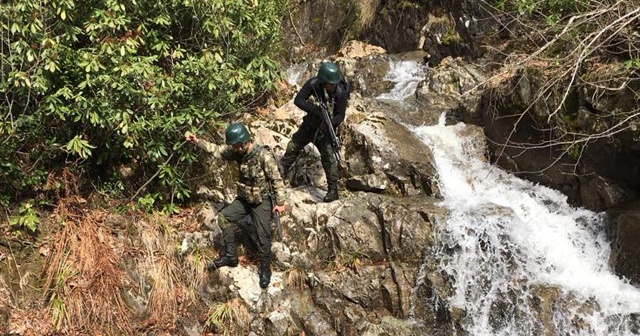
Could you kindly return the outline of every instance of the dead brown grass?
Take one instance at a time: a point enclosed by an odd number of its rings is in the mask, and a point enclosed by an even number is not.
[[[219,333],[226,335],[242,335],[246,333],[252,318],[252,316],[244,302],[240,298],[235,298],[223,303],[216,304],[210,308],[206,325],[209,328],[214,328]]]
[[[179,320],[187,314],[187,307],[197,307],[200,300],[197,294],[206,281],[207,274],[204,268],[207,259],[197,249],[184,256],[177,253],[179,238],[175,228],[192,225],[183,217],[171,218],[161,214],[141,215],[135,221],[135,230],[120,233],[129,235],[125,241],[114,236],[107,225],[107,212],[100,209],[90,209],[83,198],[77,196],[74,178],[70,173],[49,177],[66,185],[56,190],[58,205],[52,215],[53,220],[60,222],[62,228],[53,238],[47,247],[50,251],[45,262],[44,277],[44,298],[48,305],[48,322],[59,335],[135,335],[143,333],[174,334]],[[123,289],[146,301],[143,311],[132,312],[120,296]],[[127,255],[127,263],[121,262],[121,255]],[[133,269],[124,271],[125,263]],[[132,277],[128,277],[129,272],[137,273]]]
[[[50,241],[52,253],[46,259],[44,272],[45,276],[45,299],[50,303],[50,316],[56,317],[56,330],[74,333],[84,331],[93,334],[133,334],[129,312],[121,298],[119,293],[123,280],[123,273],[119,268],[119,256],[114,250],[114,242],[109,232],[102,224],[105,214],[101,211],[87,209],[85,200],[77,195],[78,190],[76,180],[66,168],[61,175],[60,180],[64,186],[64,196],[58,188],[56,192],[58,197],[58,205],[51,216],[64,227]]]
[[[83,330],[96,334],[100,333],[109,335],[122,334],[132,334],[130,314],[119,294],[123,281],[123,273],[119,268],[119,257],[114,250],[112,237],[102,224],[103,212],[87,210],[85,200],[76,196],[69,196],[60,200],[53,217],[65,227],[52,239],[52,252],[46,260],[45,269],[46,280],[44,285],[46,296],[50,303],[55,303],[51,314],[60,315],[57,319],[57,330],[67,330],[71,332]]]
[[[361,28],[368,28],[375,18],[380,1],[376,0],[357,0],[359,1],[354,1],[356,6],[357,6]]]

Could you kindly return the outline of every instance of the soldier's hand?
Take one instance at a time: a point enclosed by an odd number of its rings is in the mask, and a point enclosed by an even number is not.
[[[276,205],[272,210],[273,212],[277,212],[276,211],[281,214],[286,211],[286,209],[285,205],[281,205],[281,206]]]
[[[190,142],[194,142],[194,143],[198,141],[197,135],[189,132],[185,134],[185,139]]]

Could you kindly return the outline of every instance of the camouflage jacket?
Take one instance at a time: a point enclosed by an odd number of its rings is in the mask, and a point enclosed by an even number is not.
[[[279,170],[278,165],[270,151],[262,146],[254,145],[250,152],[244,155],[236,154],[230,146],[214,144],[199,138],[197,145],[213,155],[215,159],[221,158],[230,161],[234,161],[238,163],[239,167],[239,180],[236,182],[238,197],[246,201],[251,204],[260,204],[264,198],[270,194],[270,190],[269,183],[273,188],[276,205],[284,205],[285,194],[284,193],[284,184]]]

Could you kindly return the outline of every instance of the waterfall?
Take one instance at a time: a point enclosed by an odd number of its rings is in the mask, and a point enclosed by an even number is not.
[[[294,86],[300,84],[298,83],[303,73],[307,70],[308,64],[306,63],[298,63],[300,64],[295,64],[291,66],[285,71],[286,75],[286,80],[289,84],[294,85]]]
[[[425,77],[425,67],[416,61],[412,60],[397,60],[390,56],[389,63],[389,70],[384,79],[395,83],[394,88],[388,93],[381,94],[377,99],[385,100],[402,101],[415,94],[418,85]]]
[[[614,274],[608,264],[610,249],[604,230],[604,215],[568,205],[566,196],[559,192],[521,179],[483,161],[480,154],[482,150],[471,139],[458,135],[465,125],[445,126],[443,117],[437,126],[411,127],[412,131],[432,149],[439,176],[439,187],[444,198],[441,205],[450,210],[444,222],[438,225],[435,240],[439,246],[434,252],[440,268],[452,281],[454,290],[452,296],[447,298],[449,306],[462,308],[465,313],[463,328],[471,335],[640,335],[640,326],[635,315],[640,313],[640,290]]]

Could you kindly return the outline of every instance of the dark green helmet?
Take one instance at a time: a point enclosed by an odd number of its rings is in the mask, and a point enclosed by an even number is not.
[[[317,76],[322,83],[327,83],[336,84],[340,82],[342,78],[340,71],[338,67],[335,63],[330,62],[328,63],[323,63],[320,68],[318,72],[318,76]]]
[[[247,141],[251,138],[249,133],[245,126],[241,124],[237,123],[233,123],[228,126],[225,133],[226,141],[226,145],[232,145],[238,143],[242,143]]]

